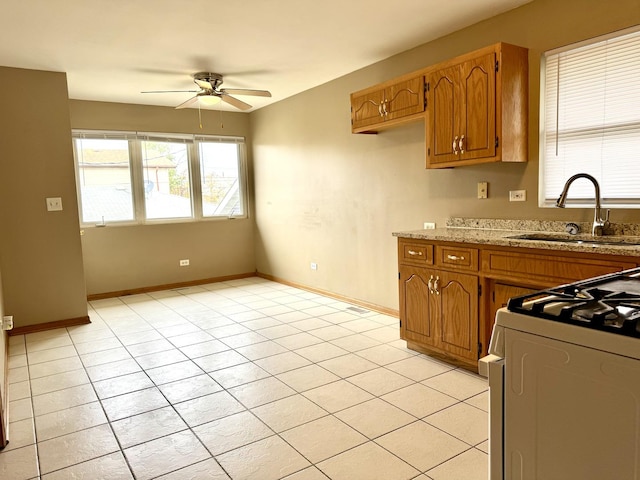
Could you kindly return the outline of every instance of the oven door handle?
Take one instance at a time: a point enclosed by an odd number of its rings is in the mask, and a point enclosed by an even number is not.
[[[505,377],[505,358],[490,354],[480,359],[478,363],[480,374],[488,377],[489,381],[489,480],[505,480],[504,443],[504,401],[505,389],[504,385]]]

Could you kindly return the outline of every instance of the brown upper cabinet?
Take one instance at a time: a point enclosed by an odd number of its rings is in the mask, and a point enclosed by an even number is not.
[[[495,100],[495,56],[493,53],[429,74],[428,87],[430,91],[428,132],[429,136],[428,155],[428,166],[433,167],[443,163],[459,162],[468,160],[495,156],[496,147]]]
[[[528,49],[501,43],[437,65],[427,76],[427,113],[426,130],[427,152],[427,168],[441,168],[492,162],[527,162],[528,96]]]
[[[353,133],[372,133],[408,121],[422,119],[425,108],[425,83],[423,74],[412,74],[351,94],[351,120]]]
[[[353,133],[372,133],[411,121],[424,119],[426,128],[426,168],[443,168],[492,162],[526,162],[528,157],[528,49],[503,43],[499,43],[351,94],[351,120]]]

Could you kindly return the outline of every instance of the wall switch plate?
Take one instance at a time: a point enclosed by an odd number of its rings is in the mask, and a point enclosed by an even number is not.
[[[13,320],[13,316],[4,316],[2,320],[2,330],[12,330],[14,326]]]
[[[435,222],[424,222],[424,229],[435,229],[436,227],[436,226]]]
[[[179,266],[189,266],[190,264],[190,263],[189,259],[184,259],[179,261]]]
[[[318,264],[314,262],[311,262],[310,265],[311,270],[317,270],[318,268]]]
[[[61,211],[63,210],[62,203],[62,199],[59,197],[48,197],[46,199],[47,211]]]
[[[514,191],[509,191],[509,201],[512,202],[522,201],[526,201],[526,190],[516,190]]]
[[[486,182],[478,182],[477,187],[477,198],[480,199],[484,199],[488,198],[488,183]]]

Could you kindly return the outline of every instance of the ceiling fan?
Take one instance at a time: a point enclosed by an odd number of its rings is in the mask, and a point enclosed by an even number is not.
[[[196,95],[174,108],[177,109],[188,108],[201,102],[206,105],[212,105],[221,101],[229,104],[241,110],[247,110],[253,107],[231,95],[243,95],[267,97],[271,97],[271,92],[264,90],[242,89],[220,89],[224,79],[220,74],[208,72],[198,72],[193,75],[193,81],[201,90],[184,90],[176,91],[172,90],[156,91],[144,91],[140,93],[173,93],[175,92],[196,93]]]

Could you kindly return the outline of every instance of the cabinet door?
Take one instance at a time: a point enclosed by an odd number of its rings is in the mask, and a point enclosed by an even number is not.
[[[427,142],[429,164],[435,164],[453,161],[459,158],[454,154],[453,143],[458,135],[459,127],[457,120],[460,114],[461,107],[459,103],[461,99],[459,92],[459,67],[455,66],[432,73],[428,78],[429,88],[428,97]]]
[[[384,121],[384,117],[382,111],[382,103],[384,99],[385,92],[381,90],[351,98],[352,122],[352,129],[363,127],[380,123]]]
[[[428,78],[429,87],[428,98],[427,141],[427,167],[453,166],[457,163],[478,159],[491,158],[496,156],[496,87],[495,52],[433,73]]]
[[[486,345],[483,345],[484,350],[483,354],[488,354],[488,348],[495,320],[495,316],[498,309],[506,306],[509,299],[513,297],[529,294],[534,292],[537,290],[527,287],[503,284],[501,283],[494,283],[492,288],[489,306],[489,311],[485,327],[486,329],[485,333]]]
[[[401,337],[406,340],[433,346],[436,338],[430,315],[432,308],[429,287],[429,271],[423,268],[404,266],[400,266],[400,303]]]
[[[459,158],[466,160],[477,158],[495,157],[496,125],[495,53],[487,55],[461,64],[461,91],[463,92],[461,121],[462,127],[459,133],[461,137]]]
[[[435,285],[438,308],[433,312],[437,328],[440,332],[440,347],[444,350],[460,357],[474,360],[478,358],[478,277],[470,275],[436,271],[437,281]]]
[[[507,303],[510,298],[529,294],[534,292],[537,290],[523,286],[505,285],[507,284],[495,283],[491,301],[493,314],[491,318],[491,324],[494,321],[496,312],[499,308],[506,307]]]
[[[385,120],[389,120],[403,117],[424,111],[424,77],[420,76],[409,80],[397,83],[385,89],[385,103],[384,110],[386,113]]]

